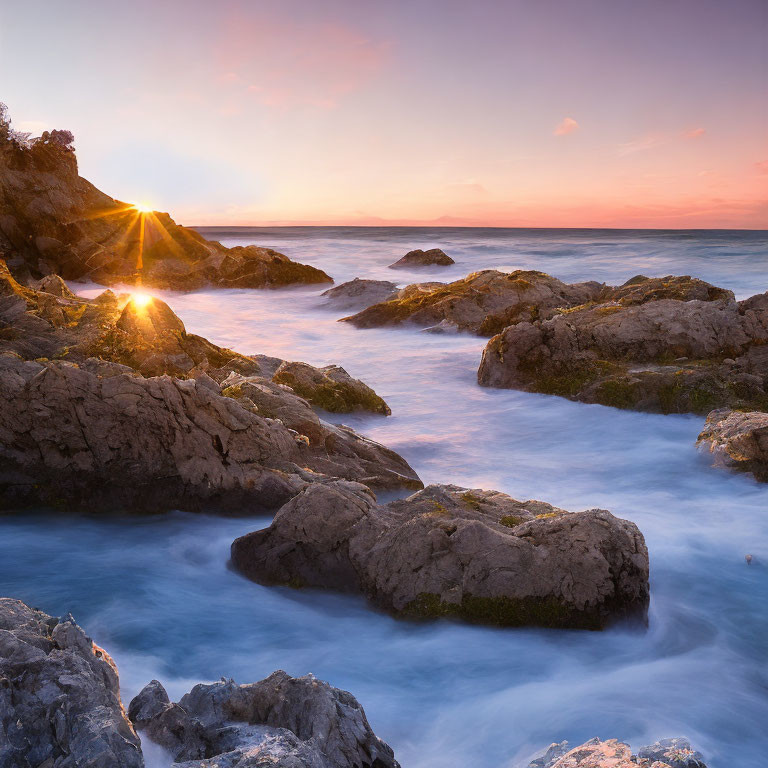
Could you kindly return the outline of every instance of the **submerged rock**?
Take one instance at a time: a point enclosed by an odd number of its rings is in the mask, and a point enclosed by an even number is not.
[[[388,267],[394,269],[404,268],[430,266],[448,266],[456,262],[442,250],[438,248],[433,248],[425,251],[420,249],[412,250],[396,262]]]
[[[768,412],[745,412],[722,409],[711,412],[707,417],[705,426],[698,438],[698,444],[708,447],[718,465],[753,473],[756,479],[768,482]]]
[[[355,278],[325,291],[320,295],[326,298],[327,305],[340,310],[360,309],[367,306],[394,298],[398,290],[396,282]]]
[[[446,321],[465,331],[490,336],[513,322],[551,316],[557,308],[582,304],[599,296],[606,286],[596,283],[566,284],[542,272],[519,270],[508,274],[494,270],[484,270],[448,284],[417,284],[401,290],[396,298],[372,306],[343,320],[361,328],[396,325],[406,322],[428,327]]]
[[[523,322],[510,326],[487,343],[478,373],[480,385],[511,388],[563,396],[577,400],[646,411],[706,413],[716,407],[767,408],[768,400],[768,292],[739,302],[712,291],[715,299],[684,301],[666,298],[627,305],[618,302],[574,308],[546,320]]]
[[[140,263],[143,285],[186,290],[210,284],[225,287],[262,288],[301,283],[333,282],[322,270],[295,262],[272,249],[253,246],[228,248],[176,223],[167,213],[138,211],[134,206],[112,199],[78,175],[77,161],[71,143],[56,141],[35,141],[29,147],[12,140],[1,140],[0,145],[0,248],[14,273],[21,278],[39,278],[55,273],[67,280],[90,280],[107,285],[136,283]],[[8,132],[4,115],[0,120],[0,132]]]
[[[401,616],[432,618],[455,617],[475,622],[509,626],[529,625],[597,629],[620,617],[644,617],[648,603],[648,553],[638,527],[601,509],[570,513],[539,501],[520,502],[500,492],[462,489],[455,486],[431,486],[407,499],[380,506],[366,488],[355,483],[338,482],[308,487],[279,510],[270,527],[236,539],[232,546],[232,562],[239,571],[260,583],[318,587],[363,593],[376,604]]]
[[[0,597],[0,766],[24,768],[48,766],[59,768],[143,768],[144,764],[138,738],[121,705],[117,669],[108,654],[92,642],[70,616],[57,619],[30,608],[18,600]]]
[[[373,734],[362,707],[350,693],[335,688],[311,675],[294,679],[280,670],[254,684],[237,685],[231,680],[197,685],[177,703],[171,703],[160,682],[152,681],[129,705],[129,714],[144,737],[148,738],[170,751],[176,765],[188,768],[261,768],[274,765],[289,768],[399,768],[392,749]]]
[[[331,365],[318,369],[305,363],[293,362],[284,362],[277,370],[272,378],[275,382],[288,385],[298,395],[306,399],[313,405],[330,412],[345,413],[361,410],[390,415],[391,411],[388,405],[369,387],[359,380],[352,378],[342,367]]]
[[[572,749],[566,741],[552,744],[542,756],[532,761],[527,768],[636,768],[640,765],[644,768],[706,768],[702,755],[694,750],[686,739],[681,738],[665,739],[640,749],[637,755],[633,755],[630,746],[615,739],[601,740],[596,738]]]

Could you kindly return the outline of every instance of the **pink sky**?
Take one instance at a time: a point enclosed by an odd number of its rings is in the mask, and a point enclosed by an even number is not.
[[[116,198],[149,203],[187,224],[426,224],[575,227],[768,228],[768,4],[759,0],[510,0],[506,1],[398,0],[388,3],[353,0],[212,3],[195,0],[118,4],[75,1],[33,12],[17,3],[0,14],[0,99],[8,103],[16,126],[28,130],[58,127],[74,130],[82,174]]]

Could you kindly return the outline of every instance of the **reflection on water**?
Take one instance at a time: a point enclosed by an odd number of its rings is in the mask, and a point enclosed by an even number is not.
[[[604,507],[637,523],[647,538],[652,566],[651,621],[647,633],[618,628],[604,633],[488,629],[448,623],[419,624],[396,621],[371,609],[359,598],[315,592],[265,588],[242,579],[226,567],[231,539],[268,522],[265,518],[234,520],[184,514],[129,520],[18,515],[0,520],[0,590],[57,615],[69,610],[116,657],[126,698],[155,676],[177,697],[197,681],[229,676],[246,683],[282,667],[295,676],[311,671],[358,696],[377,734],[389,742],[406,768],[515,766],[551,740],[620,736],[636,746],[669,735],[686,735],[707,754],[711,768],[762,767],[768,742],[768,643],[768,486],[713,468],[693,447],[701,418],[630,413],[543,396],[478,388],[474,378],[484,340],[468,336],[436,336],[409,329],[357,330],[336,320],[313,288],[282,291],[205,291],[189,295],[164,294],[190,330],[247,353],[262,352],[318,364],[339,363],[374,387],[392,406],[393,417],[354,415],[339,419],[403,453],[425,481],[500,489],[520,498],[536,497],[566,508]],[[566,280],[596,279],[619,283],[636,274],[690,273],[734,290],[740,298],[765,289],[765,237],[750,233],[506,233],[497,231],[301,230],[215,235],[229,244],[259,241],[324,269],[340,282],[355,276],[398,280],[452,279],[483,267],[540,268]],[[411,247],[442,246],[458,263],[449,269],[406,273],[385,268]],[[748,551],[756,557],[750,568],[743,559]]]

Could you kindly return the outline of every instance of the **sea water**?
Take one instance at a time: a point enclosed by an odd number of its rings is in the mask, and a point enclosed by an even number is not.
[[[501,490],[519,499],[537,498],[570,510],[601,507],[637,523],[647,540],[651,562],[651,603],[648,631],[618,627],[600,633],[533,629],[493,629],[448,622],[415,623],[397,620],[372,608],[361,598],[318,591],[263,587],[238,576],[227,564],[232,539],[270,523],[265,517],[227,518],[179,513],[137,518],[101,518],[28,511],[0,518],[0,595],[17,597],[55,616],[68,612],[117,660],[125,702],[152,678],[160,679],[175,699],[196,683],[226,677],[249,683],[281,668],[293,675],[313,674],[353,693],[364,706],[376,734],[391,745],[404,768],[513,768],[552,741],[618,737],[637,747],[663,737],[685,735],[705,754],[710,768],[762,768],[768,761],[768,487],[746,475],[715,469],[694,444],[703,421],[699,416],[633,413],[546,396],[478,387],[475,376],[485,340],[469,335],[433,335],[408,327],[359,330],[339,320],[315,287],[279,290],[206,290],[188,294],[160,292],[191,331],[247,354],[264,353],[318,365],[338,363],[373,387],[392,407],[392,417],[356,414],[332,417],[401,453],[425,481]],[[636,275],[690,274],[733,290],[739,299],[768,289],[768,234],[754,232],[344,228],[204,229],[205,235],[231,245],[258,243],[324,269],[339,283],[357,277],[409,282],[456,279],[478,269],[540,269],[567,281],[596,280],[619,284]],[[457,263],[447,268],[392,270],[387,266],[415,247],[442,247]],[[168,759],[152,750],[154,765]]]

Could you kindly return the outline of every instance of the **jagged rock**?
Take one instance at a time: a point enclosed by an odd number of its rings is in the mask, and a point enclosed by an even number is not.
[[[75,294],[71,291],[64,280],[56,274],[51,274],[46,276],[36,283],[34,287],[38,290],[58,296],[62,298],[72,299],[76,298]]]
[[[425,250],[417,249],[409,252],[395,263],[388,266],[392,269],[431,266],[447,266],[455,263],[455,261],[439,248]]]
[[[606,288],[600,283],[586,283],[569,285],[541,272],[520,270],[510,273],[504,273],[494,270],[484,270],[448,284],[438,284],[432,288],[427,284],[417,284],[401,290],[397,298],[371,306],[343,320],[362,328],[401,324],[407,322],[423,326],[433,326],[445,320],[462,330],[490,336],[513,322],[551,316],[557,308],[572,306],[596,299]]]
[[[273,377],[274,382],[288,385],[298,395],[304,398],[313,405],[330,412],[345,413],[361,410],[390,415],[391,410],[382,398],[360,380],[352,378],[343,368],[333,365],[326,366],[318,369],[305,363],[293,362],[284,362],[277,370]]]
[[[563,396],[580,401],[648,411],[705,413],[716,407],[768,408],[768,292],[737,303],[729,297],[705,301],[663,299],[628,305],[614,303],[573,308],[547,320],[517,323],[488,341],[478,373],[478,382],[484,386],[503,387]]]
[[[112,510],[225,509],[242,511],[273,510],[284,503],[308,482],[327,480],[327,475],[352,479],[380,488],[420,486],[419,478],[400,456],[346,428],[317,423],[321,439],[311,445],[279,420],[267,417],[193,379],[181,380],[166,376],[149,378],[109,370],[104,376],[66,362],[35,363],[10,355],[0,355],[0,509],[36,504],[74,506]]]
[[[208,685],[197,685],[177,703],[170,703],[162,686],[154,680],[130,703],[129,712],[141,733],[170,751],[177,765],[187,768],[236,768],[263,768],[269,764],[291,768],[399,768],[391,748],[375,736],[359,703],[351,694],[335,688],[311,675],[294,679],[280,670],[260,682],[237,686],[231,679]]]
[[[0,766],[11,768],[40,768],[54,765],[59,768],[144,768],[139,739],[125,715],[120,700],[117,670],[110,656],[90,640],[70,615],[56,619],[10,598],[0,598]]]
[[[54,273],[68,280],[90,280],[108,285],[136,283],[140,264],[143,285],[185,290],[198,288],[207,284],[229,287],[263,288],[299,283],[333,282],[322,270],[295,262],[272,249],[253,246],[228,248],[174,222],[168,214],[159,212],[141,213],[133,206],[111,198],[79,176],[75,154],[70,145],[55,141],[38,141],[28,147],[10,139],[0,142],[0,248],[14,273],[23,277],[39,278]],[[7,129],[7,121],[3,115],[0,128]]]
[[[705,426],[698,438],[698,444],[708,447],[714,458],[716,465],[752,472],[758,480],[768,481],[768,412],[745,412],[722,409],[713,411],[707,417]]]
[[[662,740],[654,744],[640,749],[637,755],[633,755],[628,745],[613,738],[605,741],[596,738],[571,749],[566,741],[551,745],[544,755],[532,761],[527,768],[639,768],[707,768],[703,761],[702,755],[694,750],[686,739],[678,738]]]
[[[325,291],[320,295],[326,298],[327,304],[335,309],[349,310],[354,309],[360,309],[367,306],[394,298],[398,291],[396,283],[388,281],[355,278]]]
[[[599,629],[620,616],[644,616],[648,602],[648,556],[643,538],[636,526],[601,509],[570,513],[538,501],[520,502],[500,492],[462,489],[454,486],[431,486],[413,496],[381,506],[364,486],[345,481],[308,487],[280,509],[270,527],[236,539],[232,546],[232,562],[239,571],[261,583],[328,588],[363,593],[377,604],[399,615],[432,618],[448,616],[497,625],[531,625]]]

